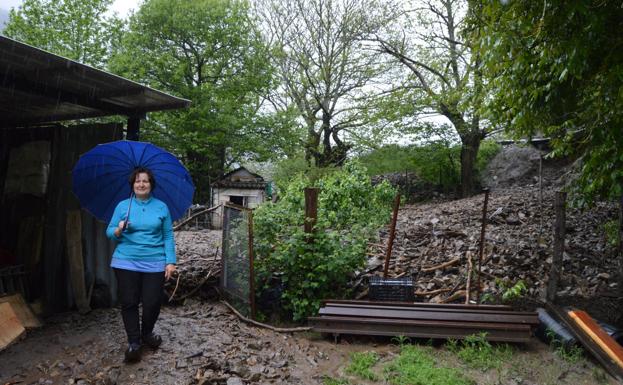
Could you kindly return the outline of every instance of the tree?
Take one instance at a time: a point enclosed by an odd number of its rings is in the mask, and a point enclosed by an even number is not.
[[[257,3],[256,10],[262,17],[268,38],[276,47],[277,52],[274,58],[282,86],[269,98],[277,111],[296,111],[299,123],[306,133],[303,140],[306,160],[320,167],[342,165],[351,146],[345,137],[353,134],[370,123],[364,109],[372,89],[373,80],[383,72],[383,66],[377,55],[366,49],[363,39],[370,31],[378,27],[378,20],[373,24],[368,23],[368,15],[380,7],[379,2],[367,0],[296,0],[288,1],[264,0]]]
[[[118,43],[122,34],[123,22],[118,17],[105,15],[113,1],[109,0],[25,0],[18,9],[12,9],[7,23],[3,33],[7,36],[76,61],[99,68],[105,68],[112,47]]]
[[[209,196],[209,184],[223,174],[228,164],[243,159],[260,150],[268,153],[275,152],[272,132],[261,114],[261,95],[268,93],[272,78],[269,51],[265,45],[250,14],[247,2],[239,0],[147,0],[130,19],[129,30],[112,62],[112,69],[120,74],[191,100],[190,109],[150,114],[143,130],[145,137],[170,149],[180,155],[192,173],[197,188],[196,199],[206,202]]]
[[[473,15],[470,22],[480,31],[478,46],[490,84],[491,100],[486,106],[491,120],[505,127],[517,136],[531,136],[540,133],[551,137],[555,153],[582,157],[581,177],[576,185],[582,200],[589,202],[598,197],[619,198],[623,192],[623,51],[623,36],[619,32],[623,26],[623,9],[618,2],[573,0],[566,1],[522,2],[487,2],[479,15]]]
[[[468,195],[474,188],[474,174],[476,159],[481,141],[485,138],[489,130],[488,126],[484,124],[479,110],[484,96],[479,53],[472,53],[470,40],[466,38],[463,20],[468,10],[464,1],[460,0],[416,1],[408,4],[415,4],[413,9],[408,9],[396,18],[385,33],[376,35],[370,38],[378,44],[378,51],[390,56],[406,71],[393,90],[394,96],[389,107],[397,110],[396,106],[403,105],[399,114],[394,117],[400,120],[409,115],[417,117],[437,113],[446,117],[452,124],[461,141],[461,195]]]

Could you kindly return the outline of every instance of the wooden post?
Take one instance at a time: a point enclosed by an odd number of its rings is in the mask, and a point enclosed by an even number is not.
[[[623,295],[623,194],[620,199],[619,216],[619,241],[618,248],[619,270],[619,283],[618,288],[620,295]]]
[[[305,218],[304,229],[305,233],[310,234],[314,232],[315,225],[317,221],[317,214],[318,196],[319,188],[313,188],[309,187],[304,189],[305,199]],[[313,237],[309,236],[307,241],[311,242],[312,238]]]
[[[485,235],[487,219],[487,209],[488,203],[489,189],[486,188],[483,190],[485,195],[484,200],[482,214],[481,234],[480,235],[479,252],[478,263],[476,287],[476,294],[475,299],[477,303],[480,303],[481,276],[481,272],[484,249]]]
[[[253,210],[247,210],[248,220],[248,244],[249,266],[250,275],[249,278],[249,283],[250,291],[249,296],[251,311],[250,318],[255,320],[256,311],[255,296],[254,273],[254,256],[253,241],[254,237],[253,232]]]
[[[543,220],[543,193],[542,176],[543,156],[541,153],[539,160],[539,240],[542,236]]]
[[[471,294],[471,284],[473,269],[472,255],[471,252],[467,251],[466,253],[467,263],[467,267],[466,287],[465,294],[466,292],[465,300],[465,304],[468,305],[470,304]]]
[[[554,302],[560,277],[564,250],[566,213],[565,212],[566,192],[558,191],[555,198],[555,216],[556,214],[554,229],[554,242],[552,263],[549,274],[546,299],[550,302]]]
[[[393,210],[393,214],[391,223],[385,259],[383,278],[387,278],[388,274],[389,263],[393,247],[393,242],[395,235],[395,231],[397,219],[398,212],[400,204],[400,193],[397,193],[394,201]]]
[[[145,119],[145,114],[140,115],[128,117],[127,124],[126,140],[138,141],[139,139],[140,123],[141,119]]]
[[[71,210],[67,212],[66,228],[65,231],[71,283],[75,302],[80,313],[85,313],[91,310],[87,299],[88,295],[85,282],[84,271],[84,266],[82,250],[82,239],[81,216],[80,210]]]

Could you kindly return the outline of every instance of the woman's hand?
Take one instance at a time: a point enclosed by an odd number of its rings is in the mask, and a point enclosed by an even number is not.
[[[114,231],[114,235],[118,238],[120,237],[122,232],[123,232],[125,226],[127,228],[128,224],[129,226],[129,221],[126,226],[125,220],[124,222],[123,220],[119,222],[118,226]]]
[[[175,271],[176,273],[176,265],[174,264],[167,264],[165,270],[165,280],[169,280],[172,276]]]

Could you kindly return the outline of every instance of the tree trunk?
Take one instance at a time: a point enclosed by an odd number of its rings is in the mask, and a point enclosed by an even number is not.
[[[467,197],[474,191],[474,179],[476,160],[481,140],[481,135],[479,134],[473,134],[461,136],[462,145],[461,148],[461,178],[460,193],[461,197]]]

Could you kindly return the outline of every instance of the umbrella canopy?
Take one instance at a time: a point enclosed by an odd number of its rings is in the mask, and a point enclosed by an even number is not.
[[[154,197],[166,203],[172,216],[172,220],[179,219],[191,204],[194,192],[194,185],[188,172],[178,159],[168,152],[150,143],[123,140],[98,145],[86,153],[82,155],[72,172],[73,182],[73,191],[83,207],[97,218],[109,223],[116,206],[120,201],[129,198],[132,192],[127,179],[137,167],[149,168],[155,176],[156,186],[151,193]]]

